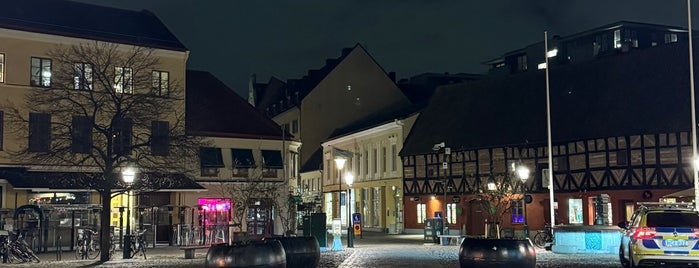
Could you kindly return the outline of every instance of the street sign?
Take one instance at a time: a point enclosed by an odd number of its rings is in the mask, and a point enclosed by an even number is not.
[[[361,235],[361,214],[359,213],[353,213],[352,216],[352,220],[354,232],[355,235]]]

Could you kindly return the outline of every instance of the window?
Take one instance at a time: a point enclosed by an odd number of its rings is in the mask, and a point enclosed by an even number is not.
[[[569,169],[568,162],[568,157],[566,156],[558,156],[556,160],[557,166],[557,170],[564,171],[562,170],[567,170]]]
[[[115,76],[114,87],[116,93],[133,94],[133,90],[132,85],[133,83],[132,78],[133,72],[132,68],[126,67],[115,67]]]
[[[169,72],[161,71],[153,71],[152,74],[152,92],[154,95],[166,97],[169,96]]]
[[[517,71],[526,71],[528,67],[527,64],[527,55],[521,55],[517,57]]]
[[[133,121],[129,118],[124,118],[115,121],[112,127],[112,134],[113,152],[117,154],[129,154],[131,150],[132,139],[132,135]]]
[[[582,224],[583,222],[583,212],[582,199],[569,199],[568,214],[568,218],[569,224]]]
[[[151,151],[152,155],[157,156],[165,156],[169,155],[169,122],[165,121],[152,121],[151,126]]]
[[[511,223],[524,223],[522,200],[518,200],[514,201],[511,201],[511,206],[510,204],[511,210]]]
[[[0,53],[0,83],[4,83],[5,66],[5,55],[4,53]]]
[[[378,159],[377,157],[378,151],[377,149],[373,149],[372,158],[372,173],[375,174],[377,173],[377,167]]]
[[[366,175],[369,175],[369,155],[368,150],[365,150],[364,153],[364,163],[365,171]]]
[[[72,119],[71,137],[72,139],[71,149],[73,153],[88,153],[91,151],[92,143],[92,128],[93,122],[92,118],[85,116],[74,116]]]
[[[456,224],[456,204],[454,203],[450,203],[448,204],[447,205],[447,213],[446,217],[447,221],[447,224]]]
[[[374,227],[379,227],[380,223],[379,224],[380,218],[381,207],[380,204],[380,189],[378,188],[374,188],[372,192],[373,207],[372,208],[372,223]]]
[[[678,41],[678,37],[676,33],[667,33],[664,35],[665,39],[665,43],[674,43]]]
[[[290,131],[290,127],[289,123],[285,123],[284,125],[283,123],[283,128],[284,132],[285,132],[289,133]]]
[[[31,60],[31,75],[30,73],[31,80],[30,82],[31,86],[47,87],[51,87],[51,59],[32,57]]]
[[[298,129],[299,125],[298,124],[298,120],[293,120],[291,126],[291,133],[295,133],[294,134],[298,132]]]
[[[4,127],[4,112],[2,111],[0,111],[0,150],[3,150],[3,144],[4,130],[3,125]]]
[[[92,75],[93,73],[92,69],[92,65],[87,63],[74,63],[74,89],[88,90],[92,90],[93,79]]]
[[[396,170],[397,172],[397,157],[396,148],[396,144],[392,144],[391,147],[391,171],[395,172]]]
[[[426,217],[426,204],[417,204],[417,223],[419,224],[423,224]]]
[[[48,152],[50,147],[50,115],[41,113],[30,113],[29,118],[29,139],[28,150],[31,152]]]
[[[628,163],[628,151],[624,149],[616,152],[616,162],[617,166],[626,166]]]
[[[387,149],[386,147],[382,147],[382,159],[381,168],[384,172],[388,170],[387,165]]]
[[[223,164],[221,149],[212,147],[201,147],[199,156],[200,158],[201,176],[218,176],[219,168],[225,167],[224,162]]]
[[[614,31],[614,47],[617,48],[621,48],[622,44],[621,39],[621,31],[622,30],[618,29]]]

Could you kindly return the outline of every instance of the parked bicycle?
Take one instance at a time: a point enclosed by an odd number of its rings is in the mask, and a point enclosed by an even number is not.
[[[540,248],[544,248],[545,247],[547,243],[552,243],[553,241],[553,234],[552,229],[550,224],[545,224],[545,226],[544,230],[539,230],[534,237],[533,241],[534,245]]]
[[[147,245],[144,234],[148,230],[146,229],[147,230],[138,231],[136,235],[131,236],[131,244],[130,242],[131,248],[130,255],[132,258],[138,254],[142,255],[145,259],[147,259],[146,254],[146,249]]]
[[[40,262],[39,258],[33,251],[23,238],[21,234],[16,235],[8,231],[3,230],[0,234],[0,254],[2,254],[2,263],[9,263]]]
[[[76,243],[76,250],[75,248],[76,259],[95,259],[100,253],[99,243],[97,234],[99,233],[88,228],[84,229],[81,236],[79,233]]]

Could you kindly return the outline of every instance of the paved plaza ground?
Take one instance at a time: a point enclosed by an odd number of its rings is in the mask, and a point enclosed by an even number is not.
[[[459,267],[458,258],[458,245],[444,246],[424,242],[421,235],[391,235],[375,233],[367,233],[361,238],[356,238],[353,248],[345,248],[341,251],[330,251],[321,253],[321,261],[319,267],[327,268],[336,267],[358,268],[387,267]],[[157,246],[147,250],[147,260],[140,257],[134,259],[122,260],[119,250],[113,261],[96,265],[100,267],[204,267],[206,251],[201,249],[196,255],[194,259],[184,259],[184,253],[176,247]],[[546,268],[573,268],[577,267],[594,268],[621,267],[615,254],[556,254],[540,249],[537,253],[537,267]],[[4,267],[49,267],[53,268],[72,267],[93,267],[96,261],[76,260],[74,252],[64,252],[59,262],[55,252],[39,254],[43,262],[28,264],[0,264]],[[343,244],[347,240],[343,237]]]

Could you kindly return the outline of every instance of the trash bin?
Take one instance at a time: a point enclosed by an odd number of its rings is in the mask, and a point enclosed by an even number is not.
[[[450,245],[449,244],[450,241],[448,237],[442,237],[441,240],[441,244],[444,246]],[[448,235],[449,233],[448,227],[445,227],[444,230],[444,235]]]

